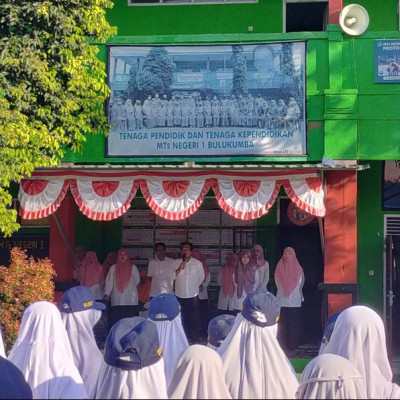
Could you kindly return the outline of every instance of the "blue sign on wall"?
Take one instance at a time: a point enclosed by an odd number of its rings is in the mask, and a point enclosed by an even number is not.
[[[400,83],[400,40],[375,40],[375,83]]]

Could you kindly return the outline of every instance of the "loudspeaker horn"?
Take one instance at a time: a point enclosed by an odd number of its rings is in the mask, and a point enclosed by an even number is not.
[[[349,35],[354,36],[360,35],[365,32],[368,27],[369,23],[369,16],[365,8],[357,4],[349,4],[342,9],[339,16],[339,23],[342,30]]]

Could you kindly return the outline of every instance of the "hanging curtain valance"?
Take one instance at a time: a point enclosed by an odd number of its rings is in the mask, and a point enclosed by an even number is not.
[[[282,185],[290,199],[300,208],[313,215],[325,216],[324,193],[318,171],[272,172],[258,172],[212,171],[176,172],[172,173],[148,171],[129,173],[83,173],[64,174],[56,173],[52,176],[37,174],[21,181],[18,197],[20,202],[19,215],[25,219],[36,219],[46,217],[58,209],[69,188],[82,214],[94,220],[113,220],[127,211],[139,188],[150,208],[160,217],[170,220],[179,220],[189,217],[200,207],[207,192],[212,188],[220,207],[231,216],[243,220],[256,219],[267,213],[269,209],[274,203]]]

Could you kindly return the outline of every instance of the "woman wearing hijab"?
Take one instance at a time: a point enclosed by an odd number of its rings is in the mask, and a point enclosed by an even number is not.
[[[27,307],[23,314],[17,339],[9,355],[8,359],[18,367],[31,387],[34,399],[84,399],[88,398],[82,378],[75,364],[67,332],[64,326],[59,310],[54,304],[44,301],[38,301]]]
[[[165,378],[163,358],[156,327],[154,323],[142,317],[133,317],[119,320],[111,329],[106,341],[104,360],[100,369],[95,398],[100,399],[167,399],[167,387]]]
[[[309,362],[303,371],[300,382],[299,388],[296,394],[296,399],[366,399],[365,382],[364,378],[353,364],[345,358],[334,354],[323,354],[316,357]]]
[[[258,289],[248,294],[245,299],[242,312],[236,316],[235,322],[228,335],[217,350],[222,359],[225,375],[225,379],[232,398],[237,399],[294,399],[299,383],[296,373],[281,347],[276,336],[276,326],[279,319],[280,311],[279,302],[273,294],[263,289]]]
[[[262,246],[256,243],[251,250],[251,258],[250,260],[253,267],[257,269],[257,272],[255,285],[255,289],[267,289],[268,281],[269,283],[269,278],[270,270],[268,261],[265,260]]]
[[[167,293],[163,293],[151,298],[148,313],[148,317],[157,327],[159,337],[160,345],[163,350],[163,354],[165,373],[167,385],[167,388],[171,380],[177,360],[182,353],[189,347],[189,343],[183,328],[179,301],[175,295]]]
[[[278,338],[281,345],[285,351],[293,350],[299,346],[301,339],[301,326],[302,321],[301,310],[301,306],[304,299],[302,291],[305,281],[303,269],[297,259],[295,251],[292,247],[286,247],[281,258],[277,264],[275,271],[275,283],[277,287],[277,292],[276,296],[280,302],[281,308],[281,315],[278,333]]]
[[[199,288],[199,293],[200,315],[200,339],[205,342],[207,338],[208,314],[208,309],[209,305],[208,296],[208,286],[210,282],[210,276],[209,269],[204,256],[199,250],[193,249],[192,252],[192,256],[197,259],[202,263],[204,271],[204,279]]]
[[[103,303],[95,301],[93,294],[89,288],[85,286],[75,286],[64,292],[62,298],[60,308],[62,320],[66,329],[69,339],[75,363],[83,380],[89,398],[94,398],[96,385],[99,371],[103,358],[103,356],[98,347],[94,334],[93,328],[100,319],[105,306]]]
[[[239,255],[234,252],[229,253],[225,264],[221,268],[218,277],[217,281],[220,286],[218,301],[217,307],[219,311],[219,314],[225,314],[236,315],[239,311],[237,304],[236,286],[235,279],[235,275],[237,268],[239,259]]]
[[[251,258],[251,250],[244,249],[239,251],[239,258],[235,277],[237,301],[236,306],[237,313],[241,311],[243,302],[247,294],[252,292],[255,290],[256,274],[258,268],[250,262]]]
[[[140,283],[140,276],[136,265],[131,262],[128,250],[126,249],[120,249],[118,252],[116,264],[111,266],[106,278],[104,290],[104,300],[111,302],[109,309],[108,322],[108,330],[120,319],[139,315],[139,305],[137,285]]]
[[[373,399],[381,399],[400,398],[400,386],[392,382],[393,375],[387,353],[385,329],[382,319],[379,314],[367,306],[361,305],[355,305],[343,310],[340,314],[337,319],[330,339],[323,354],[336,354],[346,358],[353,363],[365,380],[366,390],[366,398]]]
[[[178,361],[170,384],[168,388],[168,397],[171,399],[230,399],[232,398],[225,382],[222,361],[216,351],[204,345],[194,344],[189,347],[181,356]]]
[[[92,292],[95,299],[102,299],[104,295],[104,281],[105,279],[103,266],[98,260],[97,255],[95,251],[87,251],[79,270],[79,279],[80,285],[88,287]]]

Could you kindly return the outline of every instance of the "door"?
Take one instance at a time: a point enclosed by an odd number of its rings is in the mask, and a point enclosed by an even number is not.
[[[289,199],[280,198],[279,203],[280,210],[279,233],[279,253],[281,256],[285,247],[291,247],[295,250],[297,258],[304,271],[305,279],[305,283],[303,289],[304,301],[302,306],[303,326],[302,336],[304,345],[310,344],[319,347],[323,332],[322,329],[322,304],[323,294],[318,288],[318,284],[323,281],[323,275],[324,265],[319,222],[318,217],[314,217],[300,216],[298,222],[292,215],[299,212]]]
[[[393,215],[385,215],[385,241],[384,252],[385,274],[384,305],[385,325],[387,340],[388,355],[391,362],[395,359],[400,359],[400,215],[391,214]]]

